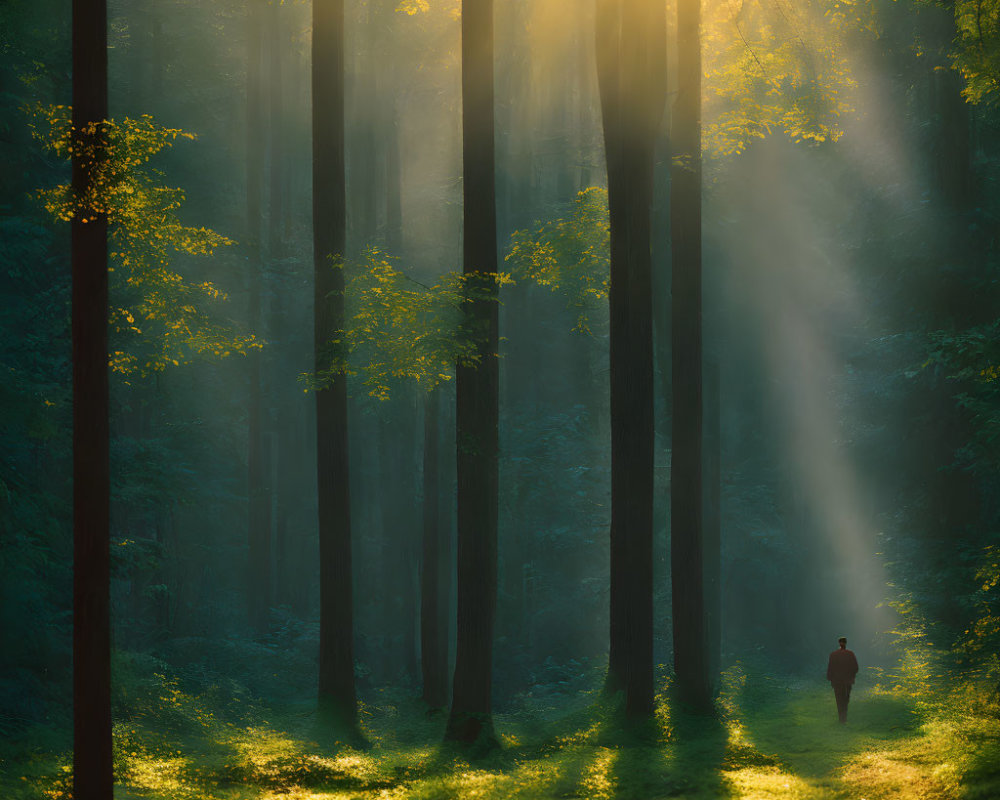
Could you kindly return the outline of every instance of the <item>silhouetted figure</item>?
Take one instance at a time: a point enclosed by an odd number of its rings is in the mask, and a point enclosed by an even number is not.
[[[846,648],[846,637],[839,637],[839,649],[832,652],[828,658],[827,679],[831,682],[835,695],[840,723],[846,723],[847,715],[847,710],[851,689],[858,671],[858,665],[854,652]]]

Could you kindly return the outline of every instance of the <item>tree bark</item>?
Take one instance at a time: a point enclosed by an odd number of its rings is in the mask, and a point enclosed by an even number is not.
[[[260,349],[249,352],[248,450],[248,610],[251,627],[258,633],[265,632],[271,601],[271,500],[266,478],[267,464],[264,442],[262,400],[262,355]],[[264,153],[261,65],[263,44],[263,33],[261,0],[253,0],[247,8],[247,107],[246,196],[249,294],[248,315],[250,326],[259,334],[262,328],[261,297],[262,270],[261,247],[262,212],[262,184]]]
[[[73,793],[76,800],[113,800],[111,701],[109,444],[107,217],[94,208],[78,208],[71,225],[73,408],[73,513],[74,535],[73,630],[73,714],[74,726]],[[72,163],[72,189],[76,199],[88,196],[106,151],[103,122],[108,116],[107,9],[104,0],[74,0],[72,8],[72,80],[74,147]]]
[[[597,57],[608,176],[611,249],[610,286],[609,292],[612,477],[610,652],[606,690],[625,690],[626,713],[632,716],[649,715],[653,707],[653,586],[652,563],[653,487],[653,378],[650,215],[653,191],[653,153],[665,99],[666,57],[666,22],[661,4],[647,0],[597,0]]]
[[[269,129],[270,137],[268,233],[268,251],[271,259],[280,259],[283,255],[285,167],[285,124],[283,70],[283,47],[285,40],[281,3],[274,2],[269,7],[268,61],[269,69]]]
[[[442,572],[449,568],[443,556],[449,550],[445,538],[447,527],[441,519],[440,508],[438,429],[440,390],[436,389],[426,395],[424,413],[423,493],[423,541],[421,583],[421,661],[423,685],[423,699],[430,709],[443,708],[447,703],[448,638],[447,633],[447,596],[443,596],[441,585]]]
[[[457,366],[457,393],[456,440],[458,480],[458,608],[456,656],[452,704],[445,738],[468,743],[494,744],[491,701],[493,634],[496,614],[498,499],[498,318],[496,297],[497,247],[494,146],[493,0],[462,0],[462,48],[464,235],[463,273],[467,281],[467,297],[463,305],[467,330],[475,339],[479,364]]]
[[[714,693],[718,688],[721,660],[721,424],[720,397],[720,361],[716,358],[706,359],[704,381],[704,521],[704,580],[708,687]]]
[[[350,77],[350,84],[352,144],[350,155],[349,170],[351,205],[350,209],[352,253],[359,252],[374,244],[378,226],[378,181],[377,127],[378,115],[377,106],[381,92],[375,63],[377,44],[378,7],[369,2],[364,7],[364,22],[359,32],[363,51],[354,61],[356,66]]]
[[[701,229],[701,144],[700,97],[701,93],[700,0],[679,0],[677,13],[678,81],[679,89],[672,116],[674,153],[671,186],[672,273],[673,299],[672,336],[672,385],[673,405],[671,481],[671,550],[674,665],[679,694],[683,701],[699,709],[710,706],[710,690],[707,679],[702,526],[702,414]]]
[[[395,100],[393,100],[392,107],[386,133],[386,244],[389,254],[399,257],[402,253],[403,245],[403,228],[401,194],[402,190],[402,173],[401,166],[398,112]]]
[[[317,467],[319,500],[320,582],[320,653],[318,707],[321,724],[355,728],[357,715],[353,657],[353,615],[346,375],[340,374],[325,388],[316,391],[317,415]],[[314,345],[317,371],[327,368],[329,342],[344,325],[344,277],[342,267],[346,235],[345,154],[344,135],[344,0],[313,0],[312,63],[314,295]]]

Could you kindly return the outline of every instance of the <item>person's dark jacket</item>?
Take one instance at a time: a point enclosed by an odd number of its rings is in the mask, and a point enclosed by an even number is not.
[[[854,683],[855,677],[858,671],[858,665],[854,652],[848,649],[842,648],[832,652],[829,657],[827,673],[827,678],[830,682],[850,685]]]

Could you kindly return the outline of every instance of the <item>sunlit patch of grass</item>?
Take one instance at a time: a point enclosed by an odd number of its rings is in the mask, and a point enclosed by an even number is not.
[[[730,795],[739,800],[797,800],[817,797],[816,789],[805,780],[776,766],[761,766],[727,770],[724,774],[724,780]]]
[[[958,796],[958,786],[954,769],[948,765],[943,769],[934,768],[928,769],[926,765],[909,763],[903,760],[898,760],[882,753],[871,753],[859,757],[844,770],[843,781],[869,800],[949,800]]]
[[[930,716],[914,734],[882,748],[868,750],[845,765],[842,774],[843,781],[872,800],[898,798],[902,800],[934,800],[966,796],[963,786],[964,778],[974,767],[984,747],[973,742],[984,727],[991,732],[995,742],[999,732],[997,722],[972,715],[965,716],[940,712]]]
[[[602,726],[602,722],[598,719],[588,726],[574,730],[567,734],[556,737],[554,741],[557,747],[561,747],[580,746],[586,744],[591,744],[596,742]]]
[[[689,800],[993,800],[1000,796],[1000,718],[987,694],[968,697],[969,687],[915,698],[912,692],[858,691],[852,699],[848,726],[838,725],[833,697],[824,685],[784,682],[743,671],[734,674],[718,705],[719,716],[701,716],[671,705],[669,690],[657,697],[657,720],[647,725],[626,725],[614,700],[595,699],[560,716],[545,714],[540,719],[525,711],[495,717],[502,748],[473,760],[464,749],[441,745],[445,717],[428,718],[419,702],[400,695],[383,694],[384,705],[367,705],[363,719],[364,734],[373,747],[362,750],[340,742],[317,743],[312,715],[234,711],[158,677],[142,689],[141,702],[115,726],[116,800],[467,800],[658,800],[672,796]],[[65,740],[47,740],[40,747],[23,748],[0,764],[1,800],[69,800],[70,770]],[[166,706],[161,718],[156,703]]]
[[[595,756],[586,769],[580,785],[582,796],[588,797],[594,800],[610,800],[614,795],[614,783],[611,776],[611,772],[617,753],[613,750],[606,748],[597,748]]]
[[[198,790],[186,782],[189,759],[181,757],[166,758],[144,757],[133,759],[130,764],[128,779],[129,786],[142,792],[170,798],[196,798],[201,796]]]

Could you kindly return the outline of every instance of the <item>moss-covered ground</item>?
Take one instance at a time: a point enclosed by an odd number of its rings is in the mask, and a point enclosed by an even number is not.
[[[838,724],[832,693],[826,685],[773,678],[737,667],[728,672],[716,717],[701,717],[681,711],[671,703],[668,690],[659,697],[656,720],[641,729],[623,727],[613,704],[592,693],[552,708],[526,706],[517,713],[496,715],[496,728],[503,747],[479,758],[441,745],[444,715],[428,715],[417,701],[386,693],[361,713],[367,747],[318,740],[308,708],[272,708],[223,692],[190,692],[160,673],[132,686],[115,724],[116,799],[153,798],[160,800],[418,800],[536,798],[579,798],[637,800],[676,798],[927,800],[951,798],[977,800],[1000,797],[1000,715],[987,690],[959,685],[939,689],[934,697],[904,691],[857,687],[852,698],[848,725]],[[0,797],[10,800],[70,798],[70,756],[51,729],[28,729],[19,740],[0,743]]]

